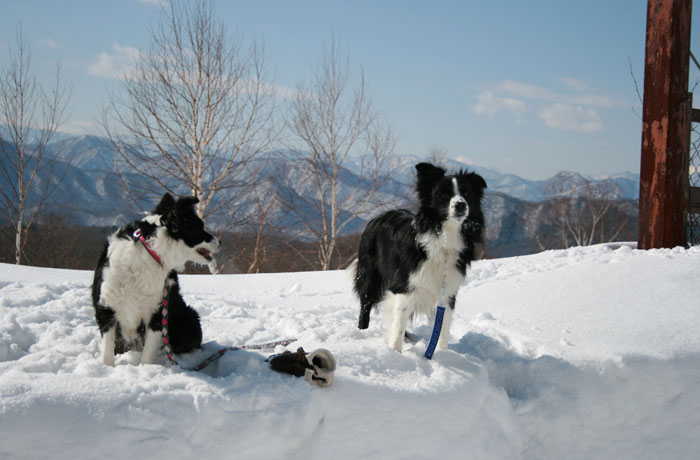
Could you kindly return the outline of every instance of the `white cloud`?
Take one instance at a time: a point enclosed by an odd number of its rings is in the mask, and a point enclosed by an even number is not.
[[[496,85],[496,90],[500,92],[516,96],[524,99],[537,100],[551,100],[553,97],[553,93],[546,89],[536,86],[510,80],[506,80]]]
[[[522,114],[526,109],[525,104],[520,100],[512,98],[497,97],[490,90],[477,95],[477,104],[473,106],[474,113],[477,115],[484,115],[491,119],[499,112],[505,112],[516,116]]]
[[[299,94],[299,92],[296,88],[292,88],[287,86],[278,85],[274,85],[274,92],[279,98],[291,100],[297,98]]]
[[[90,75],[108,78],[122,78],[129,75],[133,70],[133,66],[140,54],[139,49],[134,47],[120,45],[115,43],[112,47],[113,55],[105,52],[100,53],[95,61],[89,65],[88,72]]]
[[[581,93],[590,91],[590,86],[586,83],[580,80],[572,78],[565,77],[561,79],[562,83],[568,87],[573,90]]]
[[[64,47],[58,43],[50,37],[47,37],[38,42],[39,46],[51,49],[61,49]]]
[[[588,133],[601,130],[603,126],[602,120],[598,113],[592,108],[559,103],[554,103],[543,108],[539,114],[546,126],[557,129],[582,132]]]
[[[237,83],[243,88],[243,92],[249,94],[253,94],[257,91],[260,91],[265,94],[270,95],[274,95],[282,99],[294,99],[300,94],[297,89],[281,85],[274,84],[256,79],[250,79],[248,80],[239,80]]]
[[[580,80],[572,78],[562,78],[561,82],[565,89],[561,91],[557,91],[535,85],[509,80],[505,80],[493,86],[487,91],[480,93],[477,97],[477,104],[473,107],[475,115],[481,115],[493,119],[497,114],[502,113],[519,116],[518,120],[530,110],[536,111],[547,127],[564,130],[583,132],[593,132],[603,129],[603,121],[597,110],[612,107],[618,102],[613,98],[593,89],[586,83]]]
[[[559,92],[550,90],[546,88],[508,80],[502,82],[497,86],[497,90],[519,98],[528,99],[546,102],[568,103],[578,105],[598,107],[610,107],[615,104],[611,98],[600,94],[593,90],[585,82],[570,78],[561,78],[562,83],[574,92]]]

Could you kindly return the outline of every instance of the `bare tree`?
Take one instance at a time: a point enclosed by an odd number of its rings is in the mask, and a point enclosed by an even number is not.
[[[266,80],[264,51],[253,38],[247,47],[240,35],[231,36],[218,18],[210,1],[182,2],[174,0],[162,12],[160,24],[151,32],[151,47],[139,53],[132,72],[122,79],[121,93],[111,95],[102,112],[102,127],[126,167],[122,179],[134,202],[160,195],[164,189],[176,194],[186,192],[199,198],[198,211],[203,218],[219,213],[227,216],[251,185],[250,161],[272,140],[273,88]]]
[[[252,255],[252,259],[247,268],[247,273],[258,273],[265,260],[267,253],[266,237],[268,233],[266,230],[269,222],[268,219],[271,209],[271,204],[262,198],[256,189],[253,202],[258,211],[256,221],[253,222],[253,227],[255,238],[251,249]]]
[[[58,184],[57,176],[66,172],[71,160],[67,156],[61,166],[57,168],[57,159],[47,154],[47,148],[60,125],[65,119],[67,105],[70,99],[70,87],[62,81],[60,67],[56,68],[54,85],[48,90],[41,86],[31,71],[31,53],[20,27],[17,32],[15,49],[10,48],[9,66],[0,74],[0,122],[6,126],[0,133],[0,195],[3,219],[11,224],[15,232],[14,257],[16,264],[21,264],[29,230]]]
[[[547,199],[543,205],[542,216],[544,227],[549,229],[550,236],[554,235],[560,247],[583,246],[599,243],[614,241],[626,227],[630,215],[626,212],[616,213],[614,220],[609,218],[612,214],[611,210],[615,208],[616,188],[612,180],[595,181],[560,172],[548,185],[545,192]],[[535,237],[541,249],[548,248],[542,232],[538,232]]]
[[[250,273],[259,273],[267,261],[268,251],[271,244],[280,240],[280,235],[285,239],[282,220],[284,216],[280,211],[280,207],[269,178],[263,178],[258,181],[250,193],[246,204],[247,218],[236,227],[236,233],[227,234],[226,239],[232,238],[232,242],[226,241],[228,247],[232,249],[228,258],[220,267],[222,269],[227,268],[223,265],[233,263],[241,272]]]
[[[434,144],[429,147],[428,152],[428,159],[431,163],[435,165],[444,167],[447,159],[448,149],[444,147],[440,146],[436,144]]]
[[[354,86],[348,58],[340,56],[338,43],[334,38],[323,52],[310,81],[298,84],[296,95],[292,102],[288,124],[290,131],[300,143],[300,148],[290,155],[291,172],[297,188],[284,194],[283,201],[310,237],[318,243],[318,264],[323,271],[331,268],[338,237],[348,225],[356,219],[366,217],[376,211],[382,200],[379,186],[389,179],[391,159],[395,151],[396,138],[383,117],[372,105],[368,95],[364,73],[360,72],[359,78]],[[355,174],[351,175],[348,168],[352,162]]]

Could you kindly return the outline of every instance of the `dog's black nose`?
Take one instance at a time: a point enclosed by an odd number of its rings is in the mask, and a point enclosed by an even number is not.
[[[460,214],[463,213],[466,209],[466,202],[462,201],[460,201],[455,204],[455,211]]]

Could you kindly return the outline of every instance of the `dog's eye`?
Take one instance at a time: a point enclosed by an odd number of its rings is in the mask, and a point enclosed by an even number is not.
[[[440,197],[445,197],[449,195],[450,195],[450,191],[446,189],[442,188],[443,189],[439,189],[435,190],[434,195]]]

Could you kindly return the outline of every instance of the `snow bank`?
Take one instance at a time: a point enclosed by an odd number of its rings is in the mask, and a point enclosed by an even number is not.
[[[263,359],[277,350],[232,352],[202,373],[186,372],[165,363],[138,366],[136,353],[119,357],[113,369],[99,362],[99,336],[90,302],[91,273],[0,265],[0,459],[117,457],[220,458],[330,458],[581,459],[700,458],[700,442],[695,438],[700,419],[700,299],[697,281],[700,277],[700,248],[636,252],[629,245],[601,246],[476,262],[459,296],[448,351],[437,351],[432,362],[422,357],[427,341],[408,346],[402,355],[388,348],[383,339],[384,328],[377,314],[366,332],[355,328],[359,309],[345,272],[250,275],[182,276],[183,296],[202,316],[206,350],[181,358],[190,364],[220,346],[260,343],[291,336],[299,340],[287,348],[328,348],[339,362],[334,385],[326,390],[312,387],[302,380],[269,371]],[[422,321],[413,325],[413,331],[427,340],[431,326]]]

